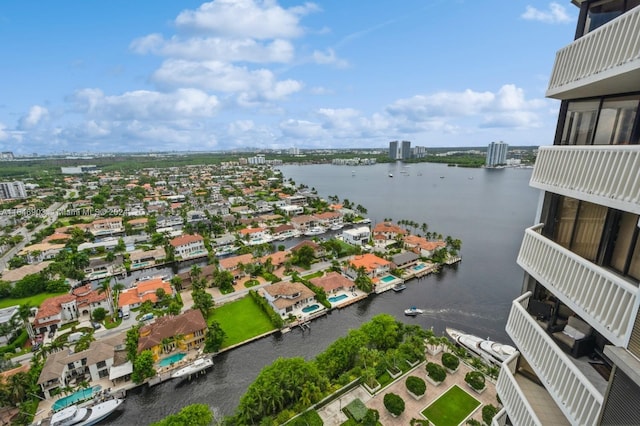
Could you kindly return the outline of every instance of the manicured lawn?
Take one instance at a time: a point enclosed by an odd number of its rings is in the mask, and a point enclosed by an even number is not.
[[[274,329],[272,324],[268,317],[253,300],[249,295],[241,299],[215,308],[208,318],[209,322],[213,320],[217,321],[226,334],[226,337],[223,343],[223,348],[239,343]]]
[[[320,277],[324,274],[324,271],[318,271],[312,274],[309,274],[302,277],[304,279],[309,280],[313,278]]]
[[[62,292],[60,293],[43,293],[23,298],[6,298],[0,299],[0,309],[16,305],[22,305],[26,303],[33,307],[39,307],[43,301],[51,297],[57,296],[63,294],[67,294],[67,292]]]
[[[455,384],[454,386],[442,395],[421,413],[436,426],[457,426],[478,407],[481,403]]]

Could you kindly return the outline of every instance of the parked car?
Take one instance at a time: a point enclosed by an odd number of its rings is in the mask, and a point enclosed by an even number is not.
[[[101,328],[101,324],[98,322],[92,322],[92,327],[93,325],[94,330],[97,330]]]

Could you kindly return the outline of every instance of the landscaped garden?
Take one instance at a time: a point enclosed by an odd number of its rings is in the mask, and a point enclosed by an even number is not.
[[[425,409],[421,412],[430,422],[436,426],[457,426],[473,412],[481,403],[465,391],[456,385],[454,385],[447,391]]]
[[[251,297],[247,296],[239,300],[222,305],[213,309],[208,318],[208,324],[212,321],[217,321],[226,334],[226,338],[223,342],[222,348],[228,347],[275,329],[269,318]]]

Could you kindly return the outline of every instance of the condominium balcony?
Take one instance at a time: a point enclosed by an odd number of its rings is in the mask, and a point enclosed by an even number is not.
[[[516,363],[520,354],[516,353],[503,363],[496,386],[497,391],[504,408],[503,416],[496,416],[494,426],[500,426],[506,424],[506,419],[500,420],[506,416],[510,418],[511,424],[527,426],[558,425],[569,425],[569,422],[544,387],[537,384],[516,372]]]
[[[640,145],[588,146],[568,146],[564,145],[543,147],[539,149],[535,167],[531,178],[530,185],[536,188],[628,212],[640,214]]]
[[[538,233],[544,225],[540,224],[526,230],[517,260],[518,264],[530,275],[551,292],[575,313],[616,346],[627,346],[638,308],[638,288],[622,278],[588,261]]]
[[[589,425],[596,424],[603,402],[603,395],[589,380],[566,354],[557,346],[553,340],[527,311],[525,307],[532,293],[528,292],[513,302],[506,327],[507,332],[517,347],[544,386],[545,390],[553,400],[570,424]],[[519,413],[523,419],[534,422],[528,424],[537,424],[534,420],[541,421],[532,408],[523,409],[519,406],[528,404],[532,407],[525,397],[521,386],[511,394],[506,390],[513,389],[519,381],[511,381],[507,373],[501,372],[502,382],[498,387],[499,395],[508,396],[509,401],[505,403],[505,407],[509,410],[508,404],[516,408],[515,412]]]
[[[640,78],[640,9],[637,7],[576,40],[556,53],[556,58],[546,96],[562,100],[629,92],[637,90]]]

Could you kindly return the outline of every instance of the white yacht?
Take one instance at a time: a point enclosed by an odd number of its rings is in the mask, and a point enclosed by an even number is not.
[[[305,236],[313,236],[322,234],[327,231],[326,230],[326,229],[320,226],[314,226],[316,227],[312,227],[306,230],[304,233]]]
[[[423,313],[423,310],[420,309],[415,307],[411,307],[411,308],[405,310],[404,313],[405,315],[410,316],[417,316]]]
[[[211,358],[208,357],[204,358],[199,358],[195,360],[190,364],[172,373],[171,375],[171,379],[188,377],[195,374],[205,370],[208,368],[213,366],[213,362]]]
[[[40,425],[59,426],[88,426],[96,424],[107,417],[115,411],[124,401],[123,399],[115,398],[84,407],[74,405],[63,409],[53,414],[50,418],[43,421]]]
[[[484,339],[455,329],[450,328],[446,328],[446,331],[456,343],[464,347],[474,354],[480,357],[487,362],[499,365],[516,351],[514,347],[504,344],[498,343],[488,339]]]

